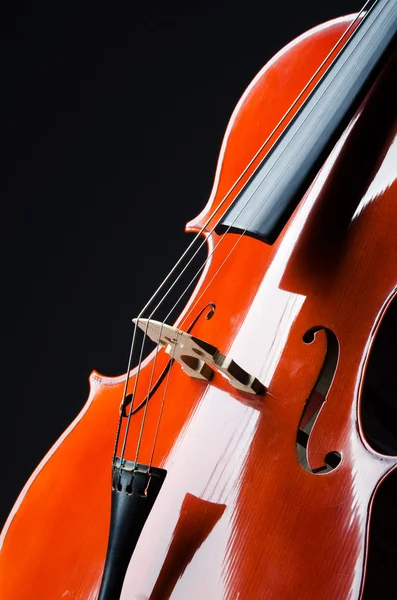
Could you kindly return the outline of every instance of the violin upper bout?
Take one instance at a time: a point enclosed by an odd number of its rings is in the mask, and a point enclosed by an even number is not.
[[[213,187],[209,200],[201,213],[186,225],[186,232],[196,232],[202,229],[210,231],[237,195],[242,186],[287,124],[288,118],[279,129],[277,136],[269,138],[269,143],[261,150],[264,143],[290,108],[297,97],[343,33],[354,19],[355,15],[344,16],[316,27],[298,37],[277,53],[260,71],[245,91],[232,114],[225,133],[218,160]],[[214,214],[213,222],[209,217]],[[293,116],[293,110],[288,117]]]

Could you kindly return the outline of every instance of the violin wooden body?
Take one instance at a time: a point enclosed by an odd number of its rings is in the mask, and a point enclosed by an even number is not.
[[[144,528],[126,574],[121,599],[276,599],[289,598],[329,600],[359,598],[363,590],[371,502],[380,483],[396,466],[397,458],[374,451],[364,437],[360,415],[361,390],[373,339],[397,287],[397,149],[397,102],[391,100],[387,109],[375,103],[384,98],[385,74],[378,81],[324,163],[314,182],[273,246],[243,235],[228,234],[222,239],[205,227],[211,257],[177,326],[186,331],[197,317],[191,333],[227,353],[268,388],[265,394],[254,396],[234,389],[218,372],[209,383],[188,377],[176,362],[172,365],[153,465],[167,470],[167,477]],[[85,407],[32,474],[8,519],[2,535],[0,589],[1,600],[93,600],[97,598],[105,559],[110,513],[110,463],[125,377],[107,378],[94,372],[90,377],[91,393]],[[213,191],[205,210],[186,229],[197,232],[212,214],[353,18],[347,17],[317,27],[291,43],[264,67],[244,94],[229,123],[220,154]],[[337,350],[329,383],[307,444],[305,460],[298,458],[297,436],[309,399],[321,394],[316,387],[330,351],[330,335]],[[148,463],[164,392],[165,379],[149,401],[140,460]],[[151,378],[154,353],[146,359],[140,374],[137,405],[144,400]],[[133,459],[143,411],[138,409],[132,419],[126,457]],[[158,354],[155,381],[170,360],[163,350]],[[241,180],[241,187],[267,151],[266,146]],[[337,461],[322,472],[325,456],[331,453]],[[211,319],[206,318],[208,304],[216,305]],[[134,388],[135,372],[129,381],[129,392]],[[236,187],[228,202],[239,192]]]

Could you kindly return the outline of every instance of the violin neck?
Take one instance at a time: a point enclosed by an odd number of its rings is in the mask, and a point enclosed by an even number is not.
[[[319,167],[359,105],[389,55],[397,34],[397,0],[378,0],[372,6],[327,71],[238,195],[216,228],[216,233],[232,232],[246,234],[270,244],[274,242],[312,181]]]

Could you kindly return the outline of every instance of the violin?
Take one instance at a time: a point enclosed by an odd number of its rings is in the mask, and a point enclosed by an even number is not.
[[[0,593],[3,600],[39,598],[45,600],[65,598],[111,600],[185,598],[272,598],[333,599],[389,597],[381,559],[383,533],[371,540],[374,513],[383,513],[396,495],[397,436],[394,363],[397,316],[397,255],[395,236],[397,221],[396,0],[371,0],[359,13],[321,24],[291,42],[263,67],[244,93],[232,115],[223,140],[211,195],[203,211],[185,226],[194,239],[133,321],[134,329],[126,375],[108,378],[95,372],[90,376],[90,395],[83,409],[35,470],[20,495],[2,531]],[[177,285],[204,246],[208,254],[182,289]],[[174,322],[168,318],[181,300],[185,305]],[[368,578],[368,572],[382,573],[382,581]]]

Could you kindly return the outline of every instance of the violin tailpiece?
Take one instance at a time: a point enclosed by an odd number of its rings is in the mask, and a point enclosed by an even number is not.
[[[117,458],[113,467],[111,515],[107,553],[101,586],[98,600],[119,600],[124,579],[130,560],[143,528],[164,481],[167,473],[164,469],[151,467]]]

